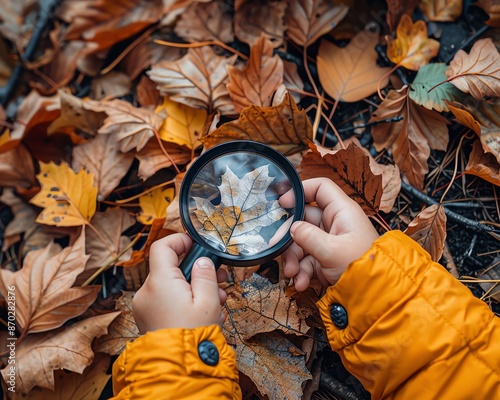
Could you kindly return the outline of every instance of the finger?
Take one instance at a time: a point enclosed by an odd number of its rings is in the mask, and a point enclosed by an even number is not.
[[[219,306],[219,288],[217,280],[217,276],[214,264],[209,258],[204,257],[197,259],[193,266],[191,285],[193,297],[193,303],[198,304],[204,304],[209,311],[213,305]]]
[[[294,278],[294,285],[297,291],[303,291],[307,289],[314,274],[314,265],[315,261],[313,257],[307,256],[300,261],[299,265],[300,265],[298,274]]]
[[[219,295],[220,305],[223,306],[227,299],[227,294],[223,289],[219,288]]]
[[[219,268],[217,271],[217,281],[218,283],[222,283],[226,281],[228,277],[228,274],[226,269],[224,268]]]
[[[328,178],[315,178],[313,179],[305,180],[303,183],[305,194],[305,199],[307,203],[316,202],[321,209],[324,209],[331,204],[337,212],[348,206],[352,206],[352,200],[341,188]]]
[[[323,211],[318,207],[314,206],[306,205],[305,210],[305,215],[304,220],[313,224],[319,227],[322,220],[323,215]]]
[[[296,243],[292,243],[290,246],[282,255],[283,270],[286,277],[291,278],[295,277],[299,271],[299,264],[300,260],[304,257],[304,253],[302,248]]]
[[[295,207],[295,195],[293,189],[290,189],[290,190],[283,194],[278,200],[281,206],[285,208],[290,208]]]
[[[322,229],[308,222],[303,221],[294,223],[291,228],[291,233],[295,243],[303,249],[304,253],[312,255],[318,262],[324,266],[330,266],[332,263],[332,254],[336,256],[338,251],[338,244],[337,237],[326,232]]]
[[[178,267],[179,263],[179,256],[188,252],[192,245],[192,241],[187,234],[181,233],[176,233],[168,236],[153,243],[150,249],[149,259],[150,263],[150,275],[156,276],[157,274],[163,279],[168,279],[174,277],[178,277],[183,276]]]

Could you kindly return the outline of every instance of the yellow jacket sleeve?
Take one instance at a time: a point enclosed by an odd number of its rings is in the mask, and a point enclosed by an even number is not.
[[[124,351],[115,362],[113,366],[113,391],[115,400],[142,399],[183,400],[187,399],[201,400],[241,399],[241,392],[238,382],[238,375],[234,350],[227,344],[218,325],[193,329],[168,329],[150,332],[132,342],[128,343]]]
[[[500,399],[500,319],[493,314],[485,303],[474,297],[468,289],[454,278],[439,264],[431,261],[430,256],[415,242],[398,230],[384,234],[361,259],[351,264],[336,284],[328,289],[326,295],[317,303],[326,326],[328,338],[333,350],[339,353],[345,366],[371,392],[373,400],[380,399]]]

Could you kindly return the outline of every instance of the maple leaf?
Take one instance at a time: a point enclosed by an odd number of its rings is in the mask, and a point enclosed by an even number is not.
[[[414,220],[410,223],[405,231],[405,233],[417,242],[430,254],[433,261],[438,262],[443,252],[446,236],[446,216],[443,205],[438,204],[434,204],[421,211]]]
[[[469,93],[475,98],[479,100],[487,96],[500,97],[500,54],[496,48],[491,38],[485,38],[475,42],[469,54],[461,50],[456,53],[449,67],[446,71],[447,81],[450,82],[463,92]]]
[[[43,332],[59,327],[68,320],[82,314],[95,300],[101,286],[71,288],[78,274],[83,271],[88,258],[85,254],[84,234],[72,245],[59,252],[59,247],[51,243],[43,249],[30,252],[25,258],[22,269],[16,272],[12,272],[4,269],[0,269],[0,291],[5,299],[9,291],[8,287],[14,286],[16,295],[16,321],[23,334],[30,333]]]
[[[367,215],[372,215],[378,212],[382,195],[382,175],[375,175],[371,172],[369,158],[364,153],[362,149],[353,143],[349,144],[348,148],[333,152],[311,143],[310,146],[312,152],[305,154],[301,163],[301,179],[306,179],[318,177],[328,177],[340,186],[348,196],[354,199],[363,209]]]
[[[54,370],[63,369],[82,374],[86,367],[92,363],[94,356],[91,346],[92,341],[106,333],[108,325],[118,316],[119,311],[89,318],[69,326],[59,328],[50,332],[28,335],[16,349],[16,391],[27,393],[35,386],[54,390]],[[0,371],[4,381],[8,380],[7,373],[9,369],[8,366]]]
[[[1,196],[0,197],[0,202],[1,202],[11,207],[11,210],[14,215],[14,219],[8,224],[3,233],[3,240],[2,251],[6,251],[10,246],[20,240],[20,235],[28,230],[35,223],[37,212],[30,205],[14,194],[14,191],[10,188],[4,188]]]
[[[33,161],[31,156],[25,146],[21,145],[17,145],[16,147],[4,152],[0,152],[0,173],[2,181],[2,186],[7,187],[21,187],[28,188],[35,185],[35,175]]]
[[[462,15],[462,0],[422,0],[420,4],[420,8],[428,21],[452,22]]]
[[[304,110],[299,110],[292,97],[287,93],[280,105],[271,107],[264,107],[250,106],[244,109],[237,120],[228,122],[222,125],[218,128],[200,139],[206,148],[210,148],[218,144],[234,140],[251,140],[261,142],[270,145],[285,155],[293,153],[307,145],[308,140],[312,140],[312,126],[306,113]]]
[[[205,109],[209,113],[217,111],[224,115],[234,115],[236,112],[226,87],[228,79],[227,66],[235,62],[237,56],[229,57],[217,56],[210,46],[206,46],[199,48],[190,48],[187,54],[178,61],[162,61],[152,66],[148,74],[151,79],[158,84],[161,95],[168,95],[171,99],[195,108]]]
[[[237,111],[239,112],[248,106],[253,105],[263,107],[267,107],[271,105],[272,97],[275,92],[283,82],[284,65],[281,59],[277,54],[273,56],[273,48],[271,42],[266,35],[262,35],[250,48],[250,56],[247,66],[241,71],[236,67],[228,65],[229,81],[227,88]]]
[[[221,177],[222,182],[219,188],[221,199],[220,204],[214,205],[209,199],[198,197],[193,197],[196,204],[195,214],[202,226],[198,233],[216,248],[233,255],[244,254],[255,254],[269,245],[259,233],[261,228],[271,225],[279,220],[284,216],[288,216],[288,212],[281,207],[278,200],[269,201],[266,197],[265,192],[274,178],[269,176],[268,165],[264,165],[246,174],[241,179],[227,167],[226,171]]]
[[[166,209],[174,197],[175,191],[173,188],[157,188],[142,195],[139,199],[141,209],[141,213],[137,217],[138,221],[145,225],[152,225],[154,218],[162,218],[166,216]]]
[[[403,117],[401,121],[386,123],[382,122],[372,127],[372,133],[375,148],[379,151],[383,148],[391,149],[396,164],[407,177],[412,185],[418,188],[423,187],[423,179],[428,170],[427,160],[430,154],[430,148],[445,151],[448,143],[448,131],[447,127],[448,121],[438,113],[418,105],[408,95],[409,87],[404,87],[399,91],[391,90],[379,107],[372,115],[370,121],[380,121],[396,117]]]
[[[96,205],[97,189],[93,185],[93,174],[82,169],[76,175],[66,162],[58,166],[52,162],[48,164],[40,163],[40,173],[37,177],[41,185],[41,189],[39,193],[32,198],[30,202],[44,209],[37,218],[37,222],[50,225],[63,226],[74,226],[86,224],[92,217],[96,210]]]
[[[315,42],[318,38],[332,30],[344,18],[348,11],[348,7],[344,4],[335,4],[330,0],[297,0],[290,3],[290,14],[288,22],[289,24],[287,33],[291,40],[300,45],[306,47]]]
[[[363,99],[376,92],[378,87],[383,88],[388,84],[389,79],[386,75],[390,68],[381,68],[377,66],[378,53],[374,50],[378,42],[378,29],[377,32],[361,31],[344,47],[339,47],[323,39],[318,51],[317,64],[319,78],[324,89],[332,98],[347,102],[355,102]]]
[[[388,45],[387,50],[387,56],[391,61],[408,69],[416,71],[423,65],[427,64],[434,57],[438,54],[440,43],[427,37],[427,28],[425,22],[420,20],[414,24],[409,16],[404,13],[398,25],[396,39],[386,35]]]
[[[500,165],[494,155],[484,152],[481,142],[478,140],[473,143],[472,153],[470,153],[468,162],[465,168],[465,173],[468,174],[477,176],[497,186],[500,186]]]

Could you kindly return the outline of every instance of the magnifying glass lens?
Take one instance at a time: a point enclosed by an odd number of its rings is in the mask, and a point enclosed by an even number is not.
[[[193,180],[189,190],[189,218],[192,225],[205,244],[214,250],[234,256],[249,257],[265,251],[280,241],[286,234],[295,214],[295,201],[290,180],[284,171],[272,159],[260,154],[240,150],[232,153],[227,153],[213,159],[203,166]],[[280,201],[280,197],[286,193],[286,201]]]

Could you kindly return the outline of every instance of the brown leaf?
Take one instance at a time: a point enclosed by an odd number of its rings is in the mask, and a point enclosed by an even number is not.
[[[446,235],[446,216],[443,205],[435,204],[426,208],[418,214],[416,218],[410,223],[405,231],[405,233],[417,242],[430,254],[433,261],[438,262],[443,252]]]
[[[420,8],[428,21],[452,22],[462,15],[462,0],[422,0],[420,4]]]
[[[16,272],[12,272],[4,269],[0,270],[0,291],[5,299],[8,292],[14,292],[16,299],[16,322],[23,334],[30,333],[43,332],[60,327],[66,321],[83,313],[95,300],[101,286],[85,287],[71,287],[79,273],[83,271],[88,258],[85,254],[84,236],[80,235],[75,244],[60,251],[58,246],[51,243],[43,249],[30,252],[25,258],[22,269]],[[11,286],[15,287],[15,291],[9,290]]]
[[[17,146],[7,151],[0,153],[0,167],[1,185],[5,187],[16,187],[28,188],[33,186],[36,184],[33,160],[31,155],[23,145],[17,145]]]
[[[388,85],[389,79],[387,73],[390,68],[381,68],[377,66],[378,55],[374,48],[378,44],[379,32],[360,31],[346,47],[339,47],[325,40],[321,44],[318,51],[317,62],[318,74],[324,90],[335,99],[347,102],[355,102],[363,99],[376,92],[378,87],[382,88]]]
[[[48,333],[28,335],[16,349],[16,392],[27,393],[35,386],[54,390],[54,370],[63,369],[82,374],[87,366],[91,364],[94,358],[94,354],[91,348],[92,341],[106,333],[108,325],[118,316],[119,312],[115,312],[86,319],[69,326],[63,327]],[[6,382],[8,367],[1,370],[2,377]]]
[[[167,95],[173,100],[195,108],[205,109],[209,114],[217,110],[223,115],[236,115],[235,109],[226,87],[228,80],[227,66],[235,62],[236,56],[231,57],[217,56],[211,47],[206,46],[199,48],[191,48],[185,56],[177,61],[162,61],[152,66],[148,74],[151,79],[158,84],[161,95]]]
[[[174,31],[178,36],[191,43],[201,42],[211,40],[216,40],[223,43],[230,43],[234,41],[234,36],[232,20],[232,9],[228,4],[220,0],[216,0],[208,3],[195,2],[189,6],[185,12],[183,12],[174,27]]]
[[[98,189],[98,200],[105,200],[118,185],[129,169],[134,159],[134,155],[132,152],[124,153],[119,151],[119,143],[115,134],[104,134],[100,133],[88,142],[79,145],[73,148],[73,161],[72,166],[77,170],[84,169],[90,171],[94,176],[94,184]]]
[[[473,145],[473,148],[467,164],[465,168],[465,173],[468,174],[477,176],[497,186],[500,186],[500,166],[494,155],[490,153],[485,153],[480,141],[476,140]]]
[[[344,18],[348,11],[348,7],[343,4],[335,4],[330,0],[297,0],[291,3],[289,11],[288,29],[287,33],[291,40],[304,47],[308,47],[323,35],[331,31]]]
[[[305,111],[299,110],[292,97],[287,93],[283,102],[278,106],[264,108],[255,106],[250,106],[242,111],[238,120],[232,121],[224,124],[204,137],[200,139],[206,148],[210,148],[218,144],[233,140],[252,140],[268,144],[284,154],[292,154],[305,146],[308,140],[312,140],[312,126]]]
[[[244,0],[235,2],[235,14],[234,19],[235,33],[239,40],[250,45],[254,44],[264,31],[269,36],[272,46],[275,48],[282,46],[284,41],[284,32],[286,29],[286,24],[284,19],[287,6],[287,2],[280,0],[276,1],[268,0],[264,0],[260,3],[256,3],[252,1]]]
[[[407,177],[412,185],[417,188],[422,188],[424,177],[428,170],[427,160],[430,154],[430,148],[437,150],[447,150],[448,138],[447,120],[435,111],[427,109],[415,103],[408,95],[409,89],[405,87],[399,91],[391,90],[385,99],[371,117],[370,122],[383,120],[396,117],[404,117],[400,122],[380,123],[372,127],[372,133],[375,148],[379,151],[383,148],[391,149],[396,164]]]
[[[480,100],[487,96],[500,97],[500,54],[496,48],[491,38],[485,38],[475,42],[469,54],[461,50],[456,53],[449,67],[446,71],[447,81],[450,82],[463,92],[469,93],[475,98]]]
[[[361,206],[367,215],[372,215],[378,212],[383,191],[382,186],[382,176],[373,174],[370,168],[370,164],[369,157],[365,155],[364,151],[354,143],[350,143],[348,148],[333,152],[310,143],[311,152],[304,155],[301,165],[301,179],[306,179],[318,177],[328,177],[340,186],[344,192]]]
[[[489,26],[493,27],[498,28],[500,27],[500,5],[497,0],[478,0],[476,4],[484,10],[488,14],[490,18],[486,22]]]
[[[477,120],[472,116],[470,112],[466,110],[465,106],[457,102],[453,102],[445,101],[453,115],[455,116],[455,121],[469,128],[479,135],[481,134],[481,126]]]
[[[105,75],[99,76],[93,79],[91,85],[91,98],[95,100],[114,98],[124,96],[130,92],[132,85],[131,79],[125,74],[120,72],[113,71]]]
[[[430,60],[438,54],[440,43],[433,39],[427,38],[427,27],[424,21],[420,20],[413,23],[411,17],[405,14],[401,18],[397,30],[397,35],[396,39],[386,35],[387,44],[387,56],[393,62],[411,70],[416,71],[423,65],[428,64]]]
[[[303,308],[299,308],[294,300],[286,295],[286,284],[283,280],[274,285],[265,278],[254,273],[249,279],[239,282],[237,289],[228,295],[226,306],[229,316],[224,325],[227,332],[237,332],[237,336],[241,339],[246,340],[257,334],[277,330],[298,335],[304,335],[309,328],[305,323],[305,319],[311,312]]]
[[[23,49],[27,44],[34,28],[33,21],[36,17],[38,10],[36,6],[36,0],[21,0],[16,2],[8,1],[4,1],[0,2],[0,14],[2,17],[0,23],[0,31],[3,36],[15,43],[18,49]]]
[[[139,330],[135,322],[132,311],[132,300],[136,292],[125,292],[117,300],[115,306],[115,310],[121,312],[119,316],[110,323],[108,330],[108,334],[102,336],[98,339],[93,349],[97,352],[103,352],[112,355],[120,355],[125,348],[127,342],[136,338],[139,337]]]
[[[304,88],[304,83],[298,72],[297,64],[284,60],[283,61],[284,67],[283,82],[285,86],[291,93],[296,103],[300,101],[301,97],[299,93],[303,92]]]
[[[392,32],[396,29],[402,16],[406,14],[410,15],[413,14],[414,9],[418,6],[420,0],[386,0],[387,4],[387,11],[386,20],[390,30]]]
[[[243,70],[233,66],[228,66],[229,79],[230,81],[227,88],[237,111],[240,112],[246,107],[252,105],[263,107],[270,107],[273,94],[283,82],[283,78],[284,68],[283,63],[278,55],[273,55],[273,48],[271,42],[264,33],[250,48],[250,57],[247,64]]]

